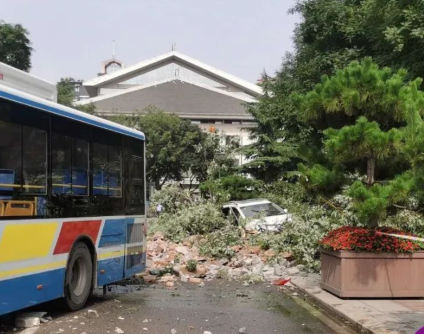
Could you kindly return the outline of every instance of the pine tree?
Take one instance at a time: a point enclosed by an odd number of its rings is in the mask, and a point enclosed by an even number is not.
[[[388,208],[404,203],[413,190],[419,189],[418,185],[424,178],[418,175],[424,175],[424,134],[424,124],[421,117],[424,108],[424,93],[419,90],[421,79],[406,84],[407,71],[403,70],[395,72],[387,68],[380,68],[369,57],[361,62],[354,62],[346,68],[339,71],[332,77],[323,77],[322,82],[307,94],[294,97],[304,119],[312,125],[316,132],[323,131],[322,151],[327,159],[327,164],[324,168],[314,163],[308,170],[305,166],[300,166],[303,173],[316,183],[321,182],[319,188],[334,187],[329,176],[331,171],[350,168],[366,175],[366,183],[357,180],[350,187],[348,193],[354,200],[355,208],[359,218],[370,227],[375,227],[386,216]],[[382,168],[387,168],[386,163],[390,159],[404,159],[410,165],[397,176],[376,180],[376,167],[380,164]]]

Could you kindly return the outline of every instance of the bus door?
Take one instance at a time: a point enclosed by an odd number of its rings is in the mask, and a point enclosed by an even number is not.
[[[142,271],[144,267],[145,256],[143,253],[143,249],[145,240],[144,235],[144,218],[128,218],[126,223],[127,228],[125,258],[125,277],[133,275]]]

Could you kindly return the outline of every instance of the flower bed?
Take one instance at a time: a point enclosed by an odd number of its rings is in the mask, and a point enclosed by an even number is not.
[[[422,249],[422,245],[418,242],[399,238],[386,235],[381,233],[399,234],[398,235],[412,236],[412,235],[395,229],[389,228],[368,229],[361,227],[342,227],[329,232],[321,241],[321,247],[328,250],[337,251],[343,250],[352,251],[364,251],[382,253],[380,252],[410,253]]]
[[[328,233],[321,241],[321,287],[341,297],[359,297],[363,298],[378,297],[424,297],[424,252],[420,251],[423,245],[418,242],[386,235],[386,233],[409,236],[413,235],[390,228],[369,229],[360,227],[342,227]]]

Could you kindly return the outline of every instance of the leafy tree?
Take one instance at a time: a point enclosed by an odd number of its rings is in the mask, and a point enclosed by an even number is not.
[[[0,61],[23,71],[29,71],[31,67],[31,54],[33,50],[31,43],[28,37],[29,33],[21,24],[10,24],[0,21]]]
[[[259,179],[267,182],[271,182],[284,176],[287,171],[292,171],[301,158],[298,148],[300,143],[304,142],[308,135],[308,127],[299,120],[296,109],[289,97],[295,91],[297,84],[294,75],[292,59],[287,56],[282,69],[275,78],[271,78],[267,74],[263,74],[262,82],[263,96],[259,98],[259,102],[248,105],[247,110],[255,119],[257,126],[249,128],[250,136],[252,140],[251,144],[243,147],[242,151],[249,160],[248,162],[244,164],[242,170],[254,176]]]
[[[203,195],[208,197],[218,202],[222,201],[233,200],[241,200],[254,198],[259,196],[261,187],[264,184],[260,181],[248,178],[241,175],[229,175],[220,179],[212,180],[208,180],[200,185],[200,189]]]
[[[236,152],[239,147],[239,140],[225,135],[226,134],[216,131],[214,132],[202,132],[200,142],[196,145],[195,150],[187,153],[186,163],[189,168],[189,172],[188,173],[191,181],[196,181],[196,184],[202,183],[208,179],[214,179],[233,174],[236,170],[234,161]]]
[[[66,77],[68,78],[63,78],[58,82],[56,86],[57,90],[57,102],[61,104],[69,107],[73,107],[74,99],[75,95],[74,94],[74,86],[71,82],[75,79],[71,78]]]
[[[313,131],[297,117],[297,110],[293,105],[289,97],[293,93],[303,94],[311,90],[319,82],[322,75],[334,75],[337,70],[344,68],[353,61],[371,56],[379,66],[389,66],[394,69],[405,68],[409,71],[408,78],[424,77],[424,55],[421,51],[424,45],[424,20],[422,20],[424,3],[420,0],[298,0],[291,12],[302,17],[294,32],[295,51],[285,56],[281,67],[272,78],[264,74],[263,82],[264,94],[257,104],[248,106],[248,110],[255,118],[259,126],[251,131],[252,138],[258,141],[246,148],[246,153],[252,160],[245,170],[260,178],[277,179],[301,160],[316,162],[319,154],[319,145],[322,139],[321,130]],[[336,113],[325,118],[320,128],[325,129],[329,126],[338,128],[336,122],[344,123],[339,119],[341,115]],[[388,161],[390,169],[404,165],[403,161]],[[366,116],[370,121],[375,120],[384,130],[391,126]],[[351,125],[355,122],[356,116],[351,114]]]
[[[58,82],[56,86],[57,88],[57,99],[58,103],[87,113],[92,115],[96,115],[96,106],[92,103],[84,105],[74,105],[74,91],[75,87],[72,83],[75,79],[67,77],[68,78],[61,78],[60,82]]]
[[[154,108],[150,108],[145,111],[129,116],[121,115],[112,117],[113,121],[123,124],[127,126],[142,130],[146,136],[146,150],[147,170],[146,175],[149,181],[154,183],[157,189],[161,189],[164,184],[169,181],[181,181],[193,167],[194,172],[201,176],[204,172],[203,166],[197,166],[203,164],[202,159],[206,160],[210,159],[210,151],[208,147],[205,154],[198,150],[199,146],[206,147],[205,143],[207,138],[207,134],[203,133],[200,128],[189,121],[179,118],[177,115],[164,112]]]

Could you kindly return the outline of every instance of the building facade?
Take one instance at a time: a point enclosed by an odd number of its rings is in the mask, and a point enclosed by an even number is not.
[[[175,51],[126,67],[120,61],[113,71],[108,71],[103,62],[101,75],[83,83],[85,89],[89,97],[77,103],[82,104],[94,103],[97,113],[104,116],[120,114],[132,114],[137,111],[141,111],[150,106],[154,106],[164,111],[173,113],[196,124],[205,131],[217,131],[225,133],[225,135],[237,137],[241,145],[245,145],[250,142],[249,135],[246,129],[255,125],[253,118],[246,112],[245,103],[255,103],[262,94],[262,89],[258,86]],[[240,155],[238,163],[242,164],[244,160]]]

